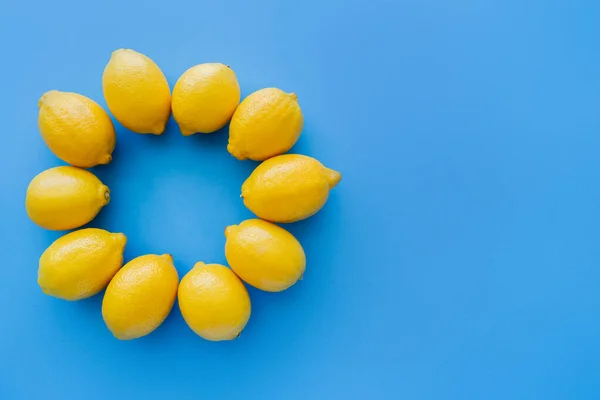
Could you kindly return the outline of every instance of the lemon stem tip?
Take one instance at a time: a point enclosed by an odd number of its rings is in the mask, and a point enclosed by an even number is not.
[[[342,178],[342,175],[337,171],[327,168],[326,169],[326,175],[330,188],[332,188],[338,185]]]
[[[227,226],[224,231],[225,238],[228,238],[229,234],[231,234],[235,225],[230,225],[232,226]]]
[[[166,124],[162,124],[164,125],[155,126],[155,127],[151,129],[150,133],[154,135],[162,135],[164,132],[166,128]]]
[[[38,109],[39,109],[45,104],[49,97],[59,92],[56,90],[51,90],[49,91],[48,91],[43,94],[38,101]]]
[[[107,186],[103,186],[102,189],[102,194],[104,202],[104,206],[105,205],[109,203],[111,198],[110,195],[110,191],[108,187]]]
[[[126,235],[124,233],[118,232],[120,233],[115,233],[113,234],[113,238],[117,241],[121,242],[126,243],[127,239]]]

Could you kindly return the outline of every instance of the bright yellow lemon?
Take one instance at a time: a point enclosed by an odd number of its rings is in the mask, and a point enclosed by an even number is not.
[[[110,111],[123,126],[137,133],[147,133],[159,135],[163,133],[171,112],[171,98],[170,89],[166,78],[161,70],[155,62],[145,55],[130,49],[120,49],[113,53],[104,71],[102,79],[103,92]]]
[[[38,103],[39,112],[38,119],[38,124],[42,137],[49,148],[55,155],[67,163],[75,166],[87,168],[102,164],[108,164],[112,159],[112,153],[115,147],[116,135],[112,121],[102,107],[92,100],[79,94],[53,90],[43,94]]]
[[[242,187],[242,196],[245,205],[260,218],[274,222],[290,223],[310,217],[319,211],[327,201],[330,190],[340,182],[341,174],[334,170],[327,168],[314,158],[302,155],[292,154],[286,154],[271,158],[258,166],[244,183]]]
[[[31,220],[43,228],[51,230],[66,230],[79,227],[91,221],[110,200],[110,190],[95,175],[86,170],[69,166],[62,166],[49,169],[38,174],[29,184],[26,195],[26,209]]]
[[[286,230],[272,223],[257,219],[244,220],[241,224],[227,227],[225,231],[226,238],[225,253],[227,260],[232,269],[242,280],[259,289],[271,292],[278,292],[286,289],[296,283],[302,276],[305,270],[306,262],[305,254],[301,245],[295,237]]]
[[[184,318],[189,327],[198,335],[208,340],[215,341],[230,340],[236,338],[245,327],[249,319],[251,311],[250,299],[245,287],[238,277],[227,267],[217,264],[206,264],[199,262],[194,267],[181,281],[178,292],[179,307]]]
[[[291,149],[298,139],[303,128],[304,118],[297,100],[297,96],[293,93],[286,93],[276,88],[266,88],[256,91],[245,98],[236,110],[231,120],[228,150],[232,155],[241,160],[248,159],[259,161],[284,153]]]
[[[171,310],[176,298],[178,283],[178,275],[170,255],[145,255],[136,258],[127,263],[111,280],[106,290],[102,305],[102,315],[107,326],[116,338],[123,340],[135,339],[149,334],[157,328],[166,318]]]
[[[89,228],[75,231],[67,234],[58,239],[48,247],[39,259],[38,283],[45,294],[67,300],[78,300],[92,296],[104,289],[110,280],[123,264],[123,252],[127,239],[123,233],[111,233],[101,229]]]
[[[212,133],[224,127],[230,120],[240,100],[240,89],[236,75],[230,67],[219,63],[207,63],[197,65],[184,72],[177,82],[173,90],[172,107],[173,115],[178,124],[183,135],[187,136],[196,133]]]

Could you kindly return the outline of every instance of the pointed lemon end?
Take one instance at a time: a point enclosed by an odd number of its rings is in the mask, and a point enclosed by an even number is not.
[[[179,123],[178,123],[180,130],[181,134],[184,136],[188,136],[192,135],[196,133],[196,131],[191,130]]]
[[[207,265],[203,262],[200,261],[198,262],[194,265],[193,269],[205,267],[203,266]]]
[[[182,128],[180,128],[180,130],[183,136],[190,136],[196,133],[197,132],[192,131]]]
[[[42,95],[38,101],[38,109],[39,109],[45,105],[46,105],[49,100],[51,100],[51,98],[60,92],[56,90],[50,90]]]
[[[240,150],[232,143],[231,144],[231,139],[230,139],[227,146],[227,151],[238,160],[244,160],[248,159],[246,153]]]
[[[298,99],[297,95],[295,93],[291,93],[289,94],[290,98],[294,101],[297,101]]]
[[[100,194],[103,204],[102,203],[103,206],[109,203],[111,198],[110,195],[110,190],[106,185],[102,185],[100,189]]]
[[[249,159],[244,153],[238,153],[234,154],[230,152],[235,158],[241,161],[243,161]]]
[[[165,254],[161,255],[161,257],[168,261],[168,262],[173,263],[173,258],[171,254]]]
[[[329,184],[330,188],[332,188],[338,185],[342,178],[342,176],[339,172],[332,169],[326,168],[325,167],[326,178]]]
[[[161,135],[164,133],[166,126],[166,124],[162,124],[154,126],[150,129],[150,132],[148,133],[155,135]]]
[[[108,154],[103,156],[102,156],[100,160],[99,159],[99,164],[103,165],[108,164],[112,161],[112,155]]]
[[[129,49],[125,48],[121,48],[116,50],[111,53],[111,58],[116,57],[122,54],[127,53],[134,52],[136,51]]]
[[[135,338],[128,334],[123,333],[119,332],[115,332],[111,331],[111,332],[115,338],[119,340],[126,341],[130,340],[135,339]]]
[[[113,240],[114,240],[118,243],[123,247],[124,247],[127,241],[127,238],[125,234],[121,233],[113,233],[112,236]]]
[[[234,229],[238,226],[235,225],[231,225],[231,226],[226,227],[224,232],[225,238],[228,238],[229,235],[233,233]]]
[[[131,50],[123,48],[115,50],[111,53],[110,57],[105,69],[104,73],[106,73],[110,70],[110,73],[114,73],[114,70],[116,66],[124,62],[123,58],[126,57]]]

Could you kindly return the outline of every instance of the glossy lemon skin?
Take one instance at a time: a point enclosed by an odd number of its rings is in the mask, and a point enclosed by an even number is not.
[[[277,88],[267,88],[256,91],[245,98],[236,110],[231,120],[228,150],[233,156],[241,160],[247,159],[261,161],[286,152],[290,150],[299,138],[303,127],[304,121],[303,115],[297,100],[297,96],[293,93],[286,93]]]
[[[112,121],[102,107],[92,100],[79,94],[53,90],[43,94],[38,103],[38,126],[42,137],[46,144],[53,153],[62,160],[71,165],[86,168],[109,163],[112,159],[112,154],[116,141],[116,135]]]
[[[200,262],[195,265],[193,269],[184,276],[178,289],[178,301],[181,312],[188,326],[198,335],[207,340],[214,341],[232,340],[239,336],[249,320],[251,312],[251,305],[249,296],[245,287],[238,277],[227,267],[217,264],[205,264]]]
[[[244,220],[241,224],[227,227],[225,231],[226,238],[225,253],[228,263],[236,274],[247,283],[261,290],[272,292],[283,291],[296,283],[304,273],[306,265],[305,253],[301,245],[295,237],[286,230],[272,223],[257,219]]]
[[[108,328],[116,338],[123,340],[135,339],[149,334],[161,325],[170,312],[175,302],[179,278],[171,256],[167,255],[145,255],[133,259],[120,269],[110,282],[104,296],[102,306],[102,315]]]
[[[110,200],[110,190],[95,175],[86,170],[69,166],[62,166],[49,169],[38,174],[29,184],[26,195],[26,210],[31,220],[41,227],[51,230],[67,230],[79,227],[91,221]]]
[[[40,258],[38,272],[38,283],[44,293],[48,295],[66,300],[78,300],[92,296],[104,289],[110,280],[123,264],[123,252],[127,239],[123,233],[111,233],[102,229],[88,228],[68,233],[55,241],[46,249]]]
[[[145,55],[130,49],[119,49],[113,53],[103,73],[102,80],[102,85],[105,98],[110,111],[122,125],[136,133],[159,135],[163,133],[171,111],[171,95],[169,85],[165,76],[156,63]]]
[[[329,195],[329,191],[341,181],[341,174],[324,166],[314,158],[302,155],[292,154],[285,154],[268,159],[259,165],[242,185],[242,197],[245,205],[260,218],[271,222],[290,223],[307,218],[318,212],[325,204]]]
[[[233,70],[224,64],[216,63],[206,63],[197,65],[184,72],[178,80],[173,90],[172,105],[173,115],[179,126],[182,134],[186,136],[196,133],[212,133],[224,127],[230,120],[239,103],[241,95],[238,80]]]

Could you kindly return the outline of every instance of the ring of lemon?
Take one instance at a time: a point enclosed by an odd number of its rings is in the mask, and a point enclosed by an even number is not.
[[[334,176],[328,178],[332,181],[336,181],[335,182],[336,185],[340,178],[340,174],[332,170],[328,170],[330,174],[331,173],[334,173]],[[106,196],[106,203],[108,203],[109,199],[109,193],[107,189],[105,196]],[[109,158],[106,164],[110,163],[112,161],[112,157],[113,156],[109,155]],[[186,137],[189,133],[184,132],[180,125],[180,129],[184,135]],[[113,114],[113,118],[120,122],[121,122],[117,116]],[[169,114],[168,118],[170,119],[173,115],[172,110]],[[293,97],[294,101],[296,100],[296,96],[297,95],[293,94],[291,96]],[[166,126],[165,126],[163,131],[156,134],[163,134],[165,129],[166,131]],[[111,111],[109,110],[104,110],[107,114]],[[298,133],[294,142],[298,139],[299,133]],[[285,153],[285,151],[282,152],[277,154],[275,154],[275,156],[279,154]],[[126,129],[128,129],[128,127],[126,126],[122,126]],[[263,161],[267,159],[268,158],[273,157],[271,156],[264,159],[263,160]],[[300,131],[302,128],[302,126],[300,126]],[[113,150],[114,148],[114,141],[113,143]],[[234,156],[238,159],[240,157]],[[85,168],[82,166],[80,166],[80,168]],[[79,230],[80,227],[75,228]],[[300,116],[303,118],[301,113]],[[239,106],[239,102],[238,100],[238,104]],[[123,124],[121,123],[121,125],[125,125]],[[233,152],[232,155],[234,155]]]

